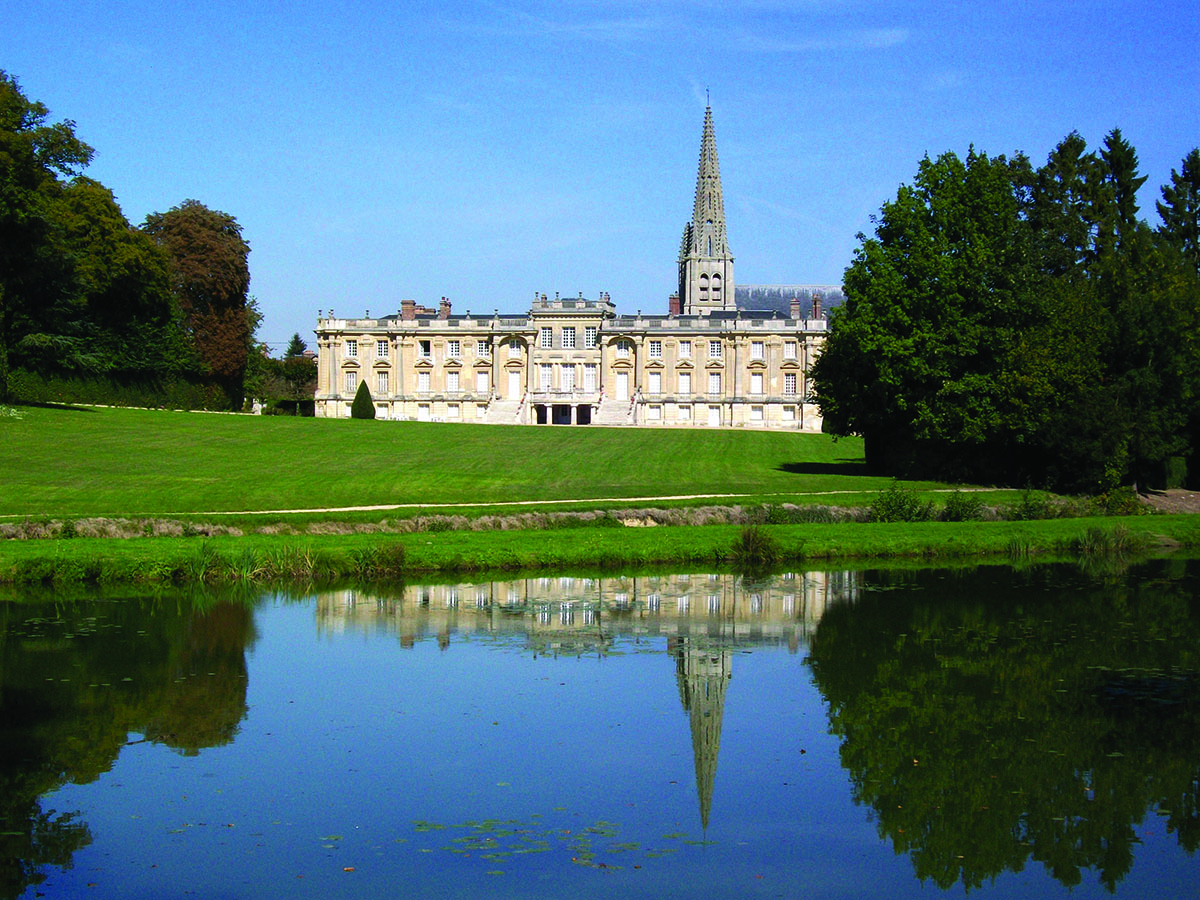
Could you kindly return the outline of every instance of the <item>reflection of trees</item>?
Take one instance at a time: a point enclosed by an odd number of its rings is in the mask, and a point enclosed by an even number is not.
[[[1079,883],[1082,869],[1093,867],[1111,890],[1130,869],[1138,824],[1154,809],[1190,853],[1200,841],[1197,787],[1200,782],[1200,684],[1200,610],[1194,586],[1200,567],[1193,563],[1158,579],[1124,579],[1098,588],[1060,569],[978,572],[947,581],[945,573],[922,573],[896,579],[925,590],[864,591],[857,602],[829,608],[811,643],[811,666],[830,708],[830,731],[842,738],[841,760],[850,773],[857,801],[872,806],[881,836],[911,857],[918,876],[945,888],[960,880],[967,888],[1036,860],[1067,886]]]
[[[0,604],[0,857],[0,897],[14,897],[43,880],[44,866],[69,866],[72,854],[92,841],[87,825],[70,814],[45,808],[43,795],[68,783],[88,783],[110,769],[132,731],[186,753],[230,741],[245,711],[246,668],[243,650],[254,640],[252,608],[246,604],[195,603],[159,598],[150,602],[78,600],[57,605],[46,603]]]

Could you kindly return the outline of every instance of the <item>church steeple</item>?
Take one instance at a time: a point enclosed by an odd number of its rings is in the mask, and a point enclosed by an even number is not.
[[[727,238],[722,188],[711,107],[706,106],[692,221],[685,226],[679,263],[681,308],[686,315],[707,314],[714,310],[732,310],[736,308],[734,297],[733,260]]]

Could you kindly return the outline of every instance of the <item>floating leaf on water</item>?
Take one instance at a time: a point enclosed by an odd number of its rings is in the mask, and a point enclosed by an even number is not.
[[[504,874],[504,870],[487,870],[486,875],[499,876]]]

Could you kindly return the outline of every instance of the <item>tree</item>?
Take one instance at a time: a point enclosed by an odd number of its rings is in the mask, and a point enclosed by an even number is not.
[[[1035,173],[1023,157],[991,159],[972,150],[964,163],[951,153],[920,163],[916,179],[881,209],[873,238],[863,237],[845,277],[846,305],[833,316],[825,350],[813,367],[813,379],[828,431],[864,436],[868,465],[879,472],[992,482],[1037,483],[1068,491],[1104,492],[1124,481],[1151,481],[1169,457],[1187,450],[1188,434],[1200,434],[1200,414],[1188,419],[1200,394],[1200,282],[1178,252],[1139,219],[1135,193],[1143,183],[1134,149],[1114,129],[1099,154],[1089,153],[1079,134],[1068,135]]]
[[[69,287],[41,307],[36,326],[18,345],[23,366],[41,371],[60,371],[70,374],[93,373],[119,377],[162,379],[192,367],[189,352],[181,336],[179,311],[170,290],[169,261],[164,251],[127,221],[110,190],[89,178],[77,177],[60,192],[53,205],[55,252],[70,275]]]
[[[376,413],[371,394],[365,380],[359,382],[359,385],[351,407],[351,419],[375,419]]]
[[[1026,159],[990,158],[972,151],[964,162],[952,153],[921,161],[914,184],[900,187],[896,200],[886,204],[877,218],[874,238],[860,236],[861,244],[845,277],[846,304],[834,314],[826,347],[812,369],[814,384],[828,429],[839,434],[861,433],[865,440],[868,465],[876,471],[961,470],[964,475],[985,459],[1004,456],[996,436],[1018,429],[1010,444],[1027,428],[1013,413],[1011,393],[1021,384],[1008,369],[1014,361],[1013,344],[1037,317],[1036,278],[1029,265],[1028,231],[1021,227],[1021,195],[1017,187],[1031,180]]]
[[[248,266],[249,246],[243,237],[241,227],[232,215],[209,208],[196,200],[187,200],[165,213],[154,213],[147,217],[142,229],[170,256],[172,290],[180,306],[194,348],[204,370],[225,392],[232,408],[241,408],[244,396],[244,378],[253,341],[253,312],[247,302],[250,278]]]
[[[1159,232],[1183,253],[1200,273],[1200,147],[1190,151],[1184,159],[1180,169],[1171,171],[1171,184],[1161,187],[1162,201],[1156,204],[1162,223]]]
[[[289,343],[285,353],[285,359],[289,358],[302,356],[307,350],[307,345],[301,338],[298,333],[294,333]]]
[[[48,108],[25,97],[16,79],[0,69],[0,400],[8,399],[10,354],[14,341],[20,337],[27,321],[47,300],[54,302],[66,279],[60,262],[50,251],[54,226],[51,208],[63,185],[58,178],[78,175],[90,162],[94,151],[74,135],[74,123],[68,120],[48,125]]]

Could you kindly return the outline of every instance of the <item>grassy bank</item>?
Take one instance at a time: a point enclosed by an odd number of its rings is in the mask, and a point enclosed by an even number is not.
[[[579,529],[567,532],[445,532],[403,536],[358,534],[317,536],[97,539],[10,541],[0,545],[0,583],[40,583],[269,582],[277,580],[332,580],[342,578],[400,578],[425,574],[532,569],[603,569],[666,564],[731,566],[742,527],[718,526],[657,528]],[[874,558],[944,560],[995,557],[1035,558],[1101,553],[1121,543],[1130,548],[1200,547],[1200,516],[1159,516],[1122,519],[1081,519],[1010,522],[782,525],[760,527],[779,552],[779,563],[809,563],[823,567],[861,562]]]

